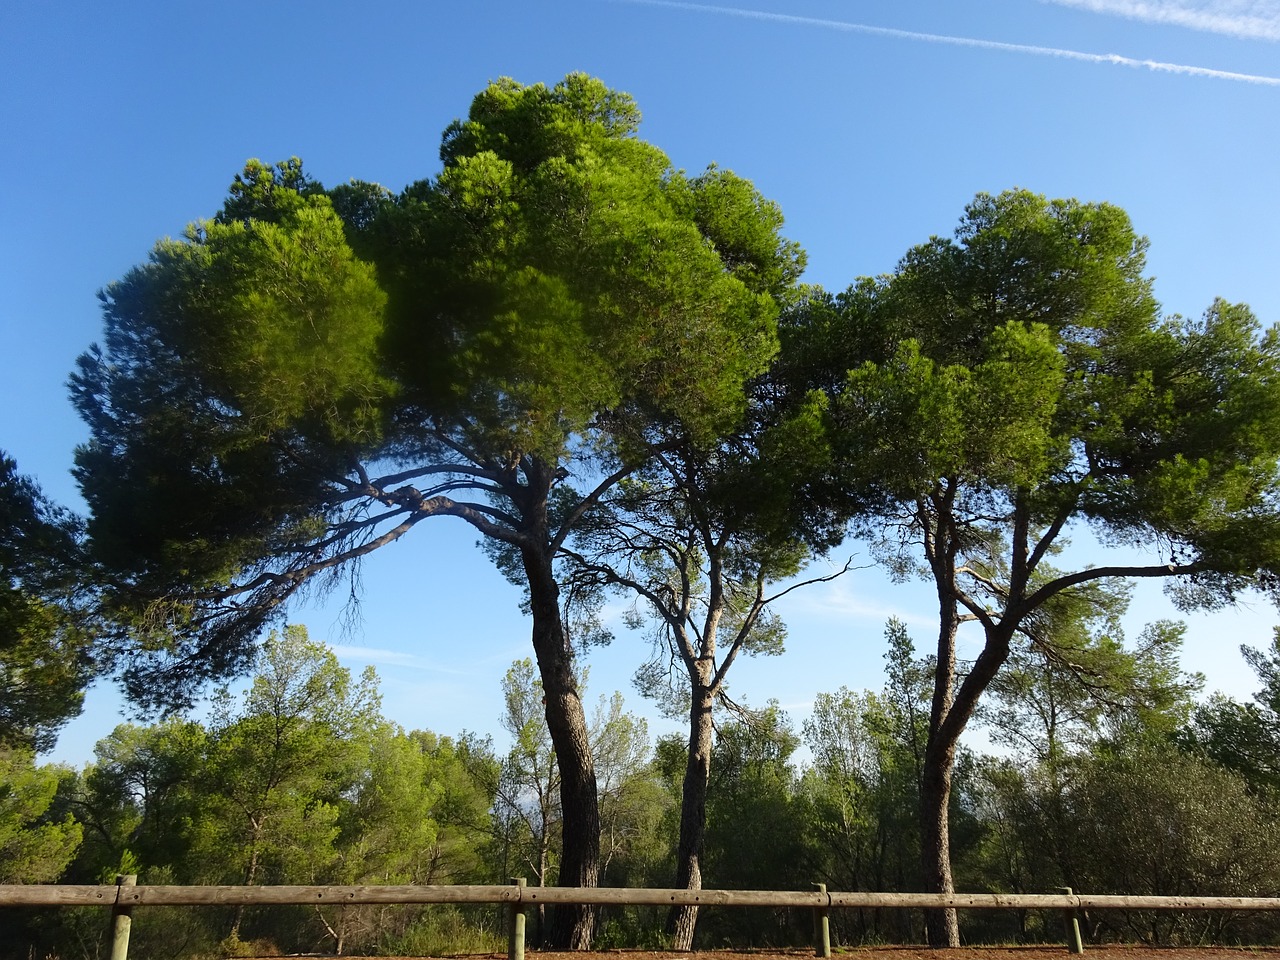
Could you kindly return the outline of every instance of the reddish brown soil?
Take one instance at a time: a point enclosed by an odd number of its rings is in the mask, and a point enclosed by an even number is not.
[[[955,949],[934,949],[916,946],[873,947],[838,949],[834,952],[835,960],[1051,960],[1071,957],[1065,947],[1043,945],[1011,947],[966,947]],[[1234,948],[1212,947],[1150,947],[1123,945],[1089,946],[1080,960],[1256,960],[1280,960],[1280,947]],[[583,953],[530,951],[525,952],[528,960],[807,960],[813,956],[812,951],[696,951],[691,953],[620,950]],[[505,960],[505,954],[485,954],[451,958],[447,960]],[[377,958],[377,960],[421,960],[421,958]],[[375,960],[349,957],[344,960]]]

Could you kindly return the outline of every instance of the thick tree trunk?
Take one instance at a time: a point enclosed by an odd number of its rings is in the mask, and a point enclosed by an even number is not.
[[[926,893],[954,893],[949,840],[949,803],[955,755],[960,730],[950,723],[955,694],[957,632],[959,624],[954,586],[954,555],[944,551],[933,563],[938,592],[940,617],[937,661],[928,732],[920,785],[921,871]],[[933,947],[959,947],[958,917],[954,909],[939,908],[925,911],[926,938]]]
[[[935,742],[940,739],[934,735],[927,750],[921,786],[921,868],[926,893],[954,893],[949,841],[949,806],[955,745]],[[958,919],[955,909],[932,909],[924,911],[928,944],[935,947],[959,947]]]
[[[528,582],[533,625],[533,642],[545,698],[545,714],[560,773],[560,795],[562,810],[562,853],[558,881],[561,886],[593,887],[598,885],[600,829],[597,783],[586,718],[573,670],[573,653],[564,630],[552,560],[545,549],[527,548],[521,551]],[[583,905],[565,905],[554,910],[547,938],[550,945],[562,949],[588,950],[594,930],[595,908]]]
[[[709,683],[712,666],[710,660],[698,660],[697,666],[700,676],[695,680],[692,690],[687,765],[683,784],[680,834],[676,860],[677,868],[675,886],[680,889],[697,890],[702,888],[701,866],[700,862],[706,829],[706,805],[713,734],[712,715],[714,693]],[[673,907],[668,919],[668,932],[672,937],[672,950],[691,950],[696,926],[698,907],[691,905]]]

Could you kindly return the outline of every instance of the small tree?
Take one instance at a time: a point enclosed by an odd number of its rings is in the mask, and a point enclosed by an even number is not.
[[[496,867],[506,877],[516,870],[530,873],[538,887],[554,883],[562,861],[557,828],[563,815],[559,802],[560,769],[539,708],[544,694],[530,659],[515,660],[501,682],[505,708],[499,723],[512,742],[507,754],[493,762],[475,762],[470,769],[482,790],[493,796],[492,832],[498,850]],[[626,711],[620,692],[609,698],[601,697],[590,719],[589,734],[599,773],[603,864],[607,868],[616,856],[625,859],[632,836],[643,826],[650,745],[646,721]],[[542,910],[537,938],[546,936]]]
[[[537,886],[545,886],[552,878],[552,850],[555,830],[561,815],[559,800],[559,771],[554,751],[542,719],[541,703],[543,693],[530,659],[515,661],[501,683],[506,708],[499,722],[513,743],[501,766],[500,775],[496,783],[495,822],[503,833],[503,845],[512,848],[512,865],[531,870]]]
[[[371,741],[380,719],[376,677],[370,667],[357,685],[325,646],[311,642],[302,626],[290,626],[267,640],[257,673],[238,708],[231,693],[224,688],[215,700],[210,732],[210,749],[204,772],[209,808],[197,829],[197,845],[213,879],[233,878],[239,883],[314,882],[331,871],[338,859],[339,809],[345,794],[351,793],[368,764]],[[245,909],[237,908],[230,936],[238,937]]]
[[[918,658],[904,622],[892,617],[886,625],[885,686],[881,691],[857,693],[842,687],[835,694],[819,693],[815,698],[812,716],[803,724],[804,739],[814,756],[802,782],[809,815],[814,875],[834,888],[880,891],[911,891],[919,888],[919,804],[933,665],[931,657]],[[832,918],[835,924],[849,923],[860,940],[909,942],[920,937],[919,925],[911,911],[871,909]]]
[[[1090,892],[1158,896],[1248,896],[1280,886],[1280,833],[1275,805],[1249,792],[1242,778],[1202,758],[1177,751],[1171,744],[1137,743],[1098,751],[1082,769],[1067,795],[1069,822],[1073,828],[1078,882]],[[1209,916],[1161,911],[1106,911],[1094,921],[1117,939],[1198,944],[1222,938],[1230,926],[1249,922],[1247,918],[1218,911]],[[1274,922],[1265,917],[1262,924],[1274,928]]]
[[[1241,645],[1241,652],[1264,685],[1251,702],[1243,704],[1217,694],[1198,709],[1188,739],[1214,761],[1240,775],[1254,791],[1268,795],[1273,799],[1280,798],[1280,629],[1276,629],[1269,651]]]
[[[80,882],[98,879],[125,859],[134,858],[142,869],[167,867],[180,882],[200,882],[204,878],[193,872],[189,854],[193,836],[192,828],[207,810],[207,798],[200,795],[206,780],[205,764],[209,747],[207,732],[199,723],[176,717],[151,726],[121,724],[94,746],[95,761],[84,771],[69,800],[72,813],[89,831],[78,865]]]
[[[56,881],[73,857],[82,839],[82,826],[68,816],[57,823],[45,820],[59,783],[59,770],[51,767],[37,767],[30,750],[0,745],[0,883],[9,884],[39,883]]]
[[[1204,677],[1182,673],[1178,665],[1185,626],[1165,620],[1147,626],[1128,650],[1114,617],[1121,609],[1103,600],[1101,629],[1091,630],[1089,620],[1073,619],[1069,604],[1057,603],[1031,632],[1027,645],[1012,649],[1004,668],[991,685],[987,702],[977,712],[995,742],[1010,748],[1020,758],[1043,769],[1056,789],[1061,783],[1063,762],[1068,755],[1088,747],[1101,738],[1120,736],[1139,727],[1153,737],[1160,729],[1170,733],[1185,724],[1190,714],[1194,695],[1200,690]],[[1094,590],[1087,607],[1098,601],[1102,592]]]
[[[708,790],[706,846],[709,884],[730,889],[793,888],[805,884],[803,828],[797,807],[796,774],[791,758],[799,743],[788,717],[774,702],[762,710],[746,712],[722,725],[711,762],[712,780]],[[794,940],[796,933],[786,909],[730,914],[726,911],[709,913],[698,925],[708,941],[758,946]]]
[[[838,574],[785,584],[799,573],[822,534],[810,528],[791,508],[787,479],[801,474],[805,451],[780,428],[741,431],[711,448],[701,447],[689,438],[671,438],[654,448],[649,464],[615,488],[583,522],[572,544],[572,583],[620,590],[634,598],[633,626],[645,624],[644,612],[651,616],[653,657],[637,671],[636,684],[671,716],[686,718],[688,734],[675,879],[676,888],[701,889],[714,732],[713,710],[727,695],[727,674],[740,655],[780,655],[786,628],[771,607],[775,601],[801,586],[832,579]],[[691,950],[698,914],[696,905],[673,906],[668,925],[673,950]]]
[[[1042,891],[1064,884],[1079,889],[1092,889],[1080,874],[1079,830],[1070,804],[1074,782],[1093,775],[1089,769],[1110,744],[1159,744],[1185,725],[1203,678],[1179,670],[1183,625],[1164,621],[1151,624],[1127,647],[1116,620],[1124,611],[1128,595],[1099,582],[1080,594],[1060,595],[1046,607],[1026,645],[1015,646],[977,713],[993,741],[1006,749],[1000,757],[984,757],[977,763],[969,799],[988,834],[981,851],[985,870],[997,887],[1019,893]],[[1020,936],[1031,936],[1028,912],[1019,910]]]

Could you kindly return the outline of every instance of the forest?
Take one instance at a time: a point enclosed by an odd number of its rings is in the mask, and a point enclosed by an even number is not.
[[[513,744],[503,753],[486,737],[403,730],[380,712],[377,675],[354,677],[297,625],[267,640],[249,687],[238,696],[221,689],[206,722],[177,717],[152,725],[122,724],[101,741],[84,769],[34,764],[30,752],[6,750],[0,833],[5,882],[110,882],[123,871],[157,884],[280,883],[501,883],[516,875],[535,885],[556,883],[561,849],[557,766],[541,712],[541,689],[530,660],[514,662],[501,684],[498,724]],[[1104,682],[1086,685],[1037,650],[1014,662],[979,720],[995,750],[961,752],[951,814],[956,883],[962,891],[1045,892],[1068,883],[1091,892],[1170,895],[1260,895],[1280,887],[1275,761],[1280,733],[1280,647],[1251,653],[1263,690],[1246,705],[1219,698],[1196,705],[1197,678],[1176,671],[1178,628],[1154,624],[1129,655],[1111,635],[1078,636],[1074,649]],[[824,692],[800,730],[775,706],[718,723],[709,784],[703,879],[709,888],[805,889],[815,880],[841,890],[909,891],[920,889],[919,794],[933,663],[918,653],[901,623],[886,626],[886,685],[882,690]],[[157,908],[135,912],[131,956],[194,957],[301,952],[430,955],[505,950],[505,920],[498,906]],[[654,742],[617,693],[596,698],[589,727],[600,785],[603,885],[669,886],[673,875],[687,745],[671,735]],[[1085,916],[1087,938],[1147,943],[1275,943],[1280,929],[1271,915],[1105,911]],[[107,915],[99,908],[8,910],[9,956],[98,957],[108,939]],[[812,932],[805,910],[706,910],[698,918],[696,946],[806,945]],[[973,911],[961,916],[964,942],[1053,942],[1062,936],[1057,911]],[[844,945],[922,941],[920,911],[882,909],[833,911],[833,940]],[[660,947],[669,942],[665,910],[602,908],[595,947]],[[541,942],[547,920],[530,914],[529,942]]]
[[[1168,620],[1127,638],[1120,627],[1134,579],[1158,580],[1185,611],[1280,594],[1280,334],[1242,305],[1215,300],[1197,320],[1163,312],[1145,270],[1146,242],[1120,207],[1013,190],[972,199],[954,232],[908,249],[891,275],[857,278],[840,294],[802,283],[805,251],[782,235],[783,213],[744,177],[715,165],[692,177],[639,136],[635,101],[582,74],[551,87],[494,81],[441,137],[441,172],[396,192],[361,180],[326,189],[293,160],[246,163],[214,217],[196,222],[100,293],[105,333],[79,357],[69,390],[90,437],[75,453],[85,518],[51,502],[8,456],[0,468],[0,883],[95,882],[128,872],[144,883],[507,883],[715,888],[1047,892],[1268,895],[1276,891],[1280,647],[1244,650],[1261,690],[1249,704],[1211,696],[1178,665],[1183,626]],[[497,570],[523,591],[532,655],[513,663],[495,700],[510,750],[467,731],[404,731],[381,712],[376,674],[354,677],[287,615],[310,590],[358,587],[361,560],[406,536],[428,537],[441,516],[468,524]],[[752,709],[728,696],[729,670],[743,656],[786,656],[777,599],[819,580],[808,564],[854,539],[899,580],[922,579],[936,595],[936,632],[920,645],[896,619],[885,625],[885,689],[824,691],[799,730],[778,705]],[[246,955],[263,950],[457,952],[490,949],[503,936],[496,911],[478,908],[240,908],[231,911],[158,909],[138,919],[137,955]],[[534,919],[536,941],[560,948],[790,944],[806,937],[803,916],[560,906]],[[841,942],[1036,941],[1061,922],[1031,913],[964,917],[941,911],[846,911],[834,919]],[[637,656],[636,689],[688,732],[654,742],[619,694],[588,697],[590,649],[617,630],[604,611],[621,599],[651,654]],[[155,724],[118,726],[82,771],[35,763],[95,677],[112,677]],[[1254,916],[1088,915],[1088,937],[1163,942],[1271,942],[1274,923]],[[101,915],[18,913],[20,955],[97,956]],[[1076,566],[1065,547],[1073,535],[1096,538],[1108,560]]]

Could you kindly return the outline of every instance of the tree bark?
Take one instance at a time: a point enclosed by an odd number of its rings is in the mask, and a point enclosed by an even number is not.
[[[955,592],[942,586],[939,591],[943,614],[939,638],[939,658],[921,782],[921,864],[925,891],[933,893],[954,893],[949,842],[949,808],[955,759],[960,738],[975,710],[980,697],[1007,658],[1012,630],[1019,618],[1016,612],[998,623],[984,624],[984,647],[957,690],[956,686],[955,647],[959,620],[955,611]],[[933,947],[960,947],[958,920],[955,909],[934,909],[925,911],[927,940]]]
[[[562,813],[562,853],[558,884],[564,886],[596,887],[598,883],[601,821],[599,813],[597,784],[586,718],[573,670],[573,653],[563,626],[557,585],[550,550],[528,545],[520,550],[528,582],[533,625],[532,638],[545,698],[545,716],[560,772],[560,794]],[[562,905],[554,909],[547,940],[553,948],[582,950],[589,949],[594,930],[595,909],[588,905]]]
[[[252,834],[250,845],[250,858],[246,868],[246,874],[245,885],[251,886],[255,883],[259,858],[259,839],[261,832],[260,824],[251,821]],[[245,911],[245,904],[239,904],[234,913],[233,925],[229,935],[229,940],[238,941]]]
[[[940,522],[931,560],[938,592],[940,618],[936,668],[928,733],[920,784],[921,871],[925,891],[932,893],[954,893],[949,847],[949,805],[953,767],[959,731],[949,722],[955,693],[957,631],[959,626],[956,594],[954,590],[954,541]],[[958,918],[955,909],[937,908],[924,911],[927,942],[934,947],[959,947]]]
[[[956,743],[945,744],[942,737],[931,735],[926,754],[921,786],[921,868],[926,893],[954,893],[949,844],[949,804]],[[958,917],[954,909],[937,908],[924,911],[928,944],[934,947],[959,947]]]
[[[700,862],[706,829],[706,805],[713,734],[712,717],[714,689],[711,684],[712,662],[706,658],[696,661],[697,676],[694,680],[691,699],[688,756],[682,792],[681,823],[677,857],[676,888],[697,890],[702,888],[701,866]],[[694,905],[674,906],[668,918],[668,932],[672,937],[672,950],[691,951],[696,927],[698,908]]]

